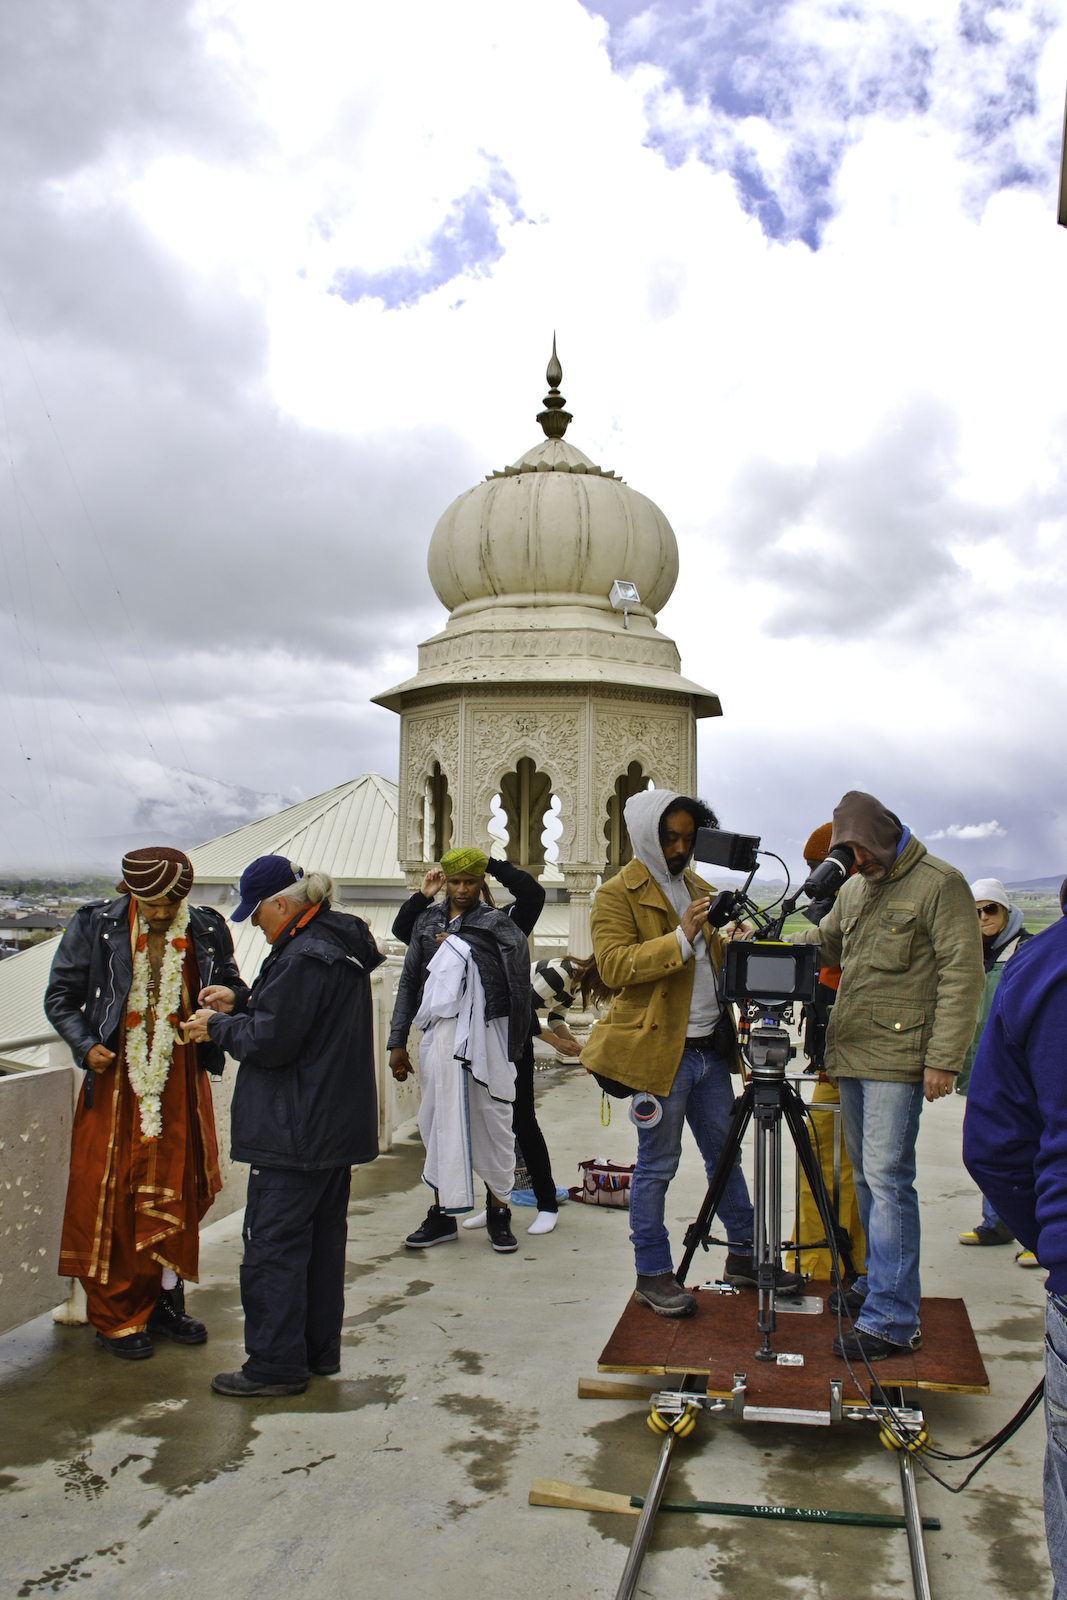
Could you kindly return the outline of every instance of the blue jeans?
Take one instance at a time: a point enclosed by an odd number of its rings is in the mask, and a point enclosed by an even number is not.
[[[983,1194],[982,1199],[982,1224],[984,1227],[993,1228],[998,1225],[999,1219],[988,1199]]]
[[[918,1196],[915,1188],[917,1131],[924,1097],[922,1082],[906,1083],[842,1077],[836,1079],[840,1094],[844,1140],[853,1170],[858,1206],[867,1241],[866,1272],[854,1286],[867,1297],[855,1323],[856,1328],[898,1344],[907,1344],[919,1327],[920,1280],[919,1269],[920,1226]]]
[[[1046,1537],[1054,1581],[1053,1600],[1064,1600],[1067,1595],[1067,1298],[1048,1294],[1046,1311],[1045,1371],[1046,1375],[1045,1404],[1047,1445],[1044,1468],[1044,1492]]]
[[[709,1181],[725,1142],[735,1098],[728,1063],[711,1053],[684,1049],[669,1095],[658,1097],[664,1114],[656,1127],[638,1127],[638,1157],[630,1191],[631,1236],[638,1275],[655,1275],[672,1271],[668,1231],[664,1222],[665,1197],[680,1160],[683,1124],[688,1122],[702,1155]],[[753,1229],[753,1211],[739,1159],[729,1179],[718,1214],[726,1228],[730,1249],[750,1255]]]

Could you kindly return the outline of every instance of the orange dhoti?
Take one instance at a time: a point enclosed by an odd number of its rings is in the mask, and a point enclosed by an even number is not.
[[[70,1174],[60,1252],[60,1274],[79,1278],[87,1293],[89,1324],[110,1339],[143,1330],[160,1294],[162,1269],[169,1266],[184,1280],[198,1280],[199,1224],[222,1187],[209,1078],[198,1064],[196,1045],[176,1040],[161,1103],[162,1134],[155,1140],[142,1140],[139,1104],[126,1071],[124,1041],[111,1068],[95,1076],[92,1108],[80,1096],[72,1134]],[[195,1001],[200,985],[191,946],[183,963],[182,1016],[189,1015],[189,995]]]

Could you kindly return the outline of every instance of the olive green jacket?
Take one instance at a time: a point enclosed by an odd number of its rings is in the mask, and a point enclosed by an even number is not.
[[[669,1093],[683,1053],[694,980],[694,961],[683,961],[676,933],[680,918],[644,864],[635,858],[597,890],[591,913],[592,941],[600,975],[609,987],[618,991],[605,1018],[595,1023],[581,1056],[583,1066],[635,1089],[665,1095]],[[705,926],[702,930],[716,974],[721,968],[724,946],[720,933]],[[693,898],[715,891],[688,869],[684,880]],[[740,1070],[740,1060],[734,1060],[733,1070]]]
[[[795,942],[820,943],[823,963],[842,965],[842,979],[827,1033],[825,1070],[832,1076],[907,1082],[920,1080],[925,1067],[955,1074],[962,1068],[973,1033],[984,986],[982,945],[973,895],[961,872],[927,852],[925,846],[912,837],[885,879],[871,883],[857,873],[844,884],[832,909],[818,925],[794,935]]]

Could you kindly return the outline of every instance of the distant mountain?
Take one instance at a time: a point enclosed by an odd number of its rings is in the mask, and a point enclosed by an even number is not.
[[[1066,874],[1058,874],[1054,876],[1027,880],[1022,882],[1005,883],[1005,888],[1009,890],[1017,890],[1058,894],[1061,885]]]

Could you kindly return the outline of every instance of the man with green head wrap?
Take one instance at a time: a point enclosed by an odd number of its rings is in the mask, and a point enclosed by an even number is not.
[[[413,1068],[406,1047],[412,1024],[424,1031],[420,1056],[421,1095],[419,1125],[427,1155],[423,1179],[434,1191],[434,1202],[423,1224],[405,1241],[413,1248],[425,1248],[457,1237],[456,1214],[473,1211],[473,1174],[476,1170],[486,1185],[486,1228],[494,1250],[507,1254],[516,1250],[507,1201],[513,1186],[515,1153],[512,1114],[515,1095],[515,1065],[526,1044],[530,1018],[529,950],[526,938],[510,917],[482,901],[482,889],[489,858],[476,848],[458,848],[442,856],[446,900],[423,911],[415,922],[395,1001],[389,1042],[391,1071],[402,1082]]]

